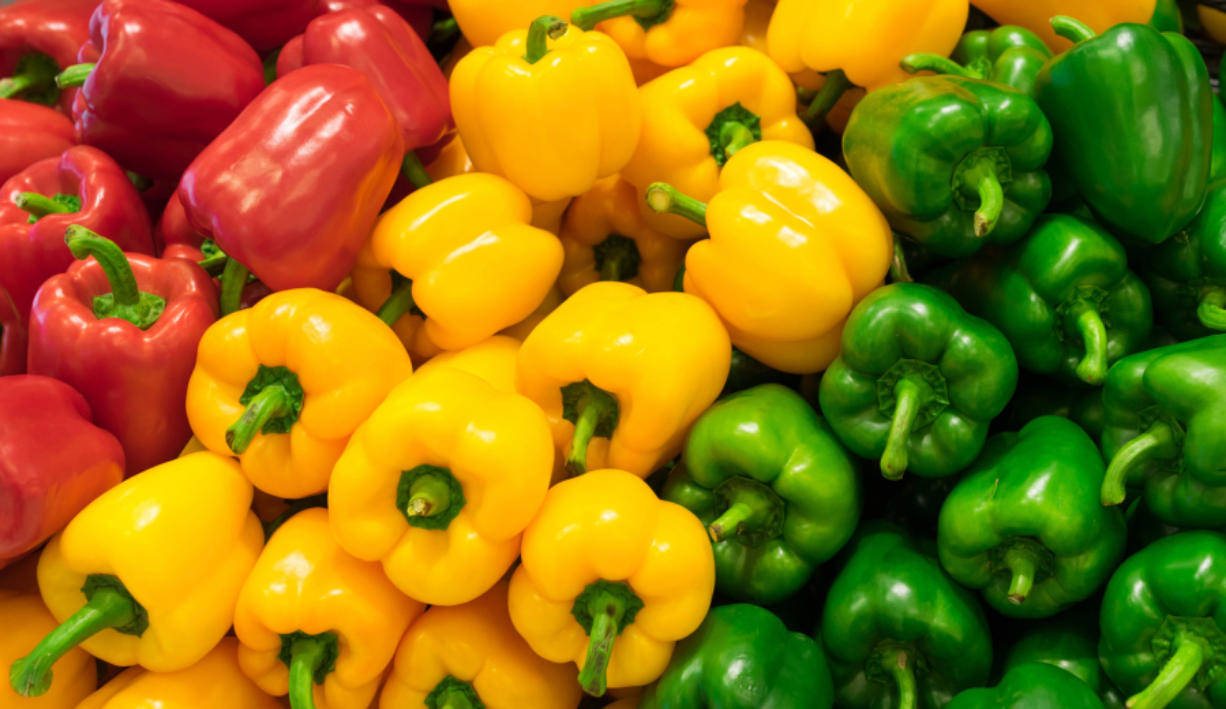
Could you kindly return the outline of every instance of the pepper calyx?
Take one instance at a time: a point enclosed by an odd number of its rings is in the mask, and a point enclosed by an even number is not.
[[[433,465],[423,464],[402,472],[397,487],[396,506],[411,526],[425,529],[438,530],[446,529],[459,513],[466,503],[462,485],[448,469]]]

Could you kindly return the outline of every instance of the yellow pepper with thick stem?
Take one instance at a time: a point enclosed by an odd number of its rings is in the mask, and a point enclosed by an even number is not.
[[[633,154],[639,135],[640,100],[630,66],[622,50],[606,34],[583,31],[548,15],[533,21],[529,29],[506,33],[494,46],[475,49],[458,62],[450,81],[450,98],[456,125],[476,169],[504,176],[534,199],[552,201],[583,194],[600,178],[619,172]]]
[[[234,628],[239,642],[238,659],[241,670],[265,692],[276,697],[289,693],[292,709],[363,709],[371,703],[384,673],[406,628],[424,609],[424,605],[399,593],[377,563],[359,560],[345,552],[332,538],[326,509],[309,508],[288,519],[269,540],[241,590],[234,616]]]
[[[893,257],[893,238],[885,218],[872,201],[844,170],[819,154],[790,143],[773,141],[754,144],[737,153],[726,165],[720,177],[720,190],[707,205],[680,195],[667,186],[652,186],[647,195],[652,206],[687,214],[710,230],[711,238],[696,243],[687,251],[684,289],[711,304],[723,319],[734,345],[752,357],[776,369],[793,373],[821,372],[838,354],[844,320],[857,302],[882,283]]]
[[[552,663],[538,656],[516,632],[509,618],[507,583],[500,582],[480,597],[463,605],[451,607],[434,606],[410,626],[397,651],[392,671],[383,687],[380,699],[380,709],[428,706],[445,707],[468,707],[483,706],[487,709],[576,709],[582,696],[573,665]]]
[[[1101,34],[1114,25],[1127,22],[1147,24],[1154,14],[1155,0],[1069,0],[972,0],[972,4],[1002,25],[1019,25],[1034,32],[1055,52],[1063,51],[1071,46],[1071,42],[1055,33],[1050,23],[1052,17],[1058,15],[1071,16],[1091,27],[1094,31]]]
[[[37,697],[25,697],[19,694],[7,683],[0,686],[0,709],[70,709],[92,692],[97,684],[96,666],[92,657],[79,648],[72,648],[52,666],[53,680],[47,692]],[[36,593],[20,593],[0,589],[0,668],[8,668],[57,626],[57,622]]]
[[[358,558],[381,562],[388,577],[407,596],[431,605],[456,605],[470,601],[489,590],[518,558],[521,534],[539,507],[550,484],[554,452],[549,423],[535,403],[467,371],[442,364],[421,370],[397,387],[355,433],[333,472],[328,496],[330,524],[337,544]]]
[[[204,451],[169,461],[125,480],[90,503],[43,550],[37,571],[42,599],[60,624],[10,670],[10,681],[19,694],[33,697],[48,690],[53,662],[76,645],[108,663],[123,666],[139,665],[154,671],[169,672],[193,665],[217,645],[230,626],[238,593],[263,544],[263,531],[251,510],[252,486],[232,459]]]
[[[707,51],[736,43],[743,26],[745,0],[606,0],[573,11],[570,16],[571,23],[588,30],[596,28],[612,37],[631,59],[644,60],[663,66],[674,67],[688,63]]]
[[[527,27],[535,19],[543,15],[553,15],[565,18],[575,9],[590,4],[591,0],[448,0],[447,7],[455,17],[466,40],[474,47],[492,45],[507,32]]]
[[[579,683],[590,695],[601,696],[607,687],[639,687],[657,679],[667,666],[675,642],[695,631],[708,611],[714,586],[714,559],[704,526],[693,514],[679,505],[658,499],[645,482],[622,470],[606,469],[588,473],[552,487],[540,511],[523,536],[522,563],[511,578],[508,603],[512,624],[538,655],[555,662],[573,661],[580,668]]]
[[[567,470],[574,475],[590,468],[616,467],[644,477],[678,453],[689,426],[716,399],[726,380],[732,355],[728,335],[712,308],[696,296],[673,292],[648,294],[634,285],[604,280],[584,287],[565,301],[526,338],[520,350],[517,379],[519,391],[537,403],[549,419],[557,449],[564,452]]]
[[[219,320],[205,332],[199,345],[196,365],[188,385],[186,404],[189,422],[195,435],[212,452],[238,455],[244,474],[261,490],[283,498],[300,498],[325,491],[332,468],[352,433],[382,401],[389,390],[409,375],[411,366],[408,355],[392,331],[365,309],[338,295],[306,287],[269,294],[252,308],[240,310]]]

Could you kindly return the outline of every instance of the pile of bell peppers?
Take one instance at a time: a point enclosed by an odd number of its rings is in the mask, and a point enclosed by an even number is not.
[[[0,5],[0,659],[0,708],[584,709],[1094,709],[1226,709],[1226,101],[1215,95],[1226,32],[1226,4],[1172,0],[16,0]]]

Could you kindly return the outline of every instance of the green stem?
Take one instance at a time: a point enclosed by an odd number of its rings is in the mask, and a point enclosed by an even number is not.
[[[314,709],[313,690],[315,683],[315,676],[320,667],[326,660],[328,652],[326,641],[317,636],[307,636],[293,640],[289,670],[289,698],[292,709]]]
[[[82,226],[73,224],[67,228],[65,242],[75,259],[83,259],[93,256],[98,262],[107,278],[116,305],[134,306],[138,304],[140,293],[130,265],[122,250],[112,241]]]
[[[534,64],[548,53],[547,39],[557,39],[565,33],[568,26],[566,22],[557,16],[545,15],[535,19],[531,24],[527,33],[525,54],[523,58],[530,64]]]
[[[1088,384],[1096,386],[1102,384],[1108,368],[1107,358],[1108,338],[1107,331],[1100,314],[1093,304],[1083,301],[1076,306],[1079,311],[1076,315],[1075,326],[1084,344],[1085,355],[1075,368],[1075,372],[1079,378]]]
[[[1182,633],[1176,637],[1174,644],[1175,651],[1163,666],[1153,681],[1144,690],[1128,699],[1125,705],[1130,709],[1159,709],[1166,707],[1178,697],[1184,689],[1195,677],[1207,659],[1204,645],[1200,639],[1190,637]]]
[[[1037,561],[1032,553],[1022,548],[1014,547],[1005,552],[1004,561],[1012,575],[1010,585],[1008,589],[1008,600],[1015,605],[1020,605],[1025,601],[1033,586],[1037,569]]]
[[[746,522],[750,521],[754,515],[754,509],[746,502],[738,501],[730,505],[708,528],[709,535],[714,542],[719,542],[738,533]]]
[[[412,280],[404,279],[394,288],[389,296],[376,312],[376,316],[390,327],[413,308],[415,304],[412,292]]]
[[[645,20],[655,20],[665,13],[671,11],[672,5],[671,0],[609,0],[591,6],[579,8],[573,11],[570,17],[571,23],[586,31],[592,29],[600,22],[619,17],[630,16]]]
[[[456,691],[451,691],[442,696],[440,701],[437,706],[441,709],[474,709],[474,705],[470,701],[467,695],[462,692]]]
[[[38,193],[30,192],[21,192],[13,200],[17,207],[27,212],[36,220],[51,214],[62,213],[71,213],[79,211],[79,208],[74,210],[73,205]]]
[[[416,190],[434,183],[432,179],[429,175],[420,159],[414,151],[407,151],[402,161],[401,172]]]
[[[448,509],[451,503],[450,483],[446,480],[434,475],[424,475],[417,478],[410,487],[410,497],[405,507],[405,514],[411,517],[426,517]]]
[[[900,61],[900,65],[903,70],[913,74],[923,70],[931,71],[941,74],[980,79],[985,78],[948,58],[934,53],[914,53],[906,56]]]
[[[908,377],[902,377],[895,385],[894,392],[896,401],[886,446],[880,461],[880,466],[883,476],[890,480],[900,480],[907,467],[909,439],[914,423],[923,403],[922,399],[926,386]]]
[[[95,67],[95,63],[83,63],[69,66],[62,70],[55,78],[56,85],[62,88],[78,87],[84,84],[86,80]]]
[[[32,73],[23,73],[0,79],[0,98],[11,98],[37,84],[41,77]]]
[[[663,182],[654,182],[646,189],[645,197],[648,205],[654,212],[671,214],[684,217],[702,226],[706,227],[706,203],[684,194],[671,185]]]
[[[996,168],[996,159],[986,156],[979,158],[960,175],[965,185],[973,186],[978,194],[980,203],[974,215],[974,235],[980,238],[986,237],[995,227],[1003,211],[1004,203],[1004,193]]]
[[[730,121],[725,123],[720,127],[719,140],[723,148],[723,153],[725,160],[729,159],[738,151],[758,141],[751,128],[738,121]]]
[[[125,174],[135,189],[139,192],[145,192],[153,186],[153,180],[140,174],[130,170],[125,170]]]
[[[249,272],[245,265],[231,257],[227,261],[220,277],[220,287],[219,308],[222,316],[228,315],[240,309],[242,292],[247,282]]]
[[[890,280],[894,283],[908,283],[915,282],[909,271],[904,250],[899,236],[895,235],[894,240],[893,255],[889,271]]]
[[[1051,18],[1050,23],[1056,34],[1075,43],[1092,39],[1097,36],[1096,32],[1084,23],[1074,18],[1063,15],[1058,15]]]
[[[1226,288],[1214,287],[1203,296],[1197,310],[1198,319],[1206,328],[1219,331],[1226,330]]]
[[[264,388],[250,400],[244,412],[235,423],[226,430],[225,440],[232,452],[238,455],[244,453],[257,433],[262,430],[270,419],[287,416],[294,413],[293,396],[281,385],[272,385]]]
[[[586,656],[583,667],[578,676],[578,682],[589,695],[597,697],[603,696],[607,687],[606,674],[613,647],[625,609],[620,599],[612,595],[601,595],[593,611]]]
[[[845,92],[850,89],[853,85],[842,70],[836,70],[826,73],[824,83],[802,117],[804,122],[812,129],[823,124],[828,113],[834,107]]]
[[[916,682],[913,668],[909,660],[909,654],[905,651],[899,651],[894,659],[885,669],[893,678],[898,690],[898,701],[896,705],[897,709],[917,709]]]
[[[583,406],[574,424],[574,432],[568,450],[565,466],[568,473],[573,476],[582,474],[586,472],[586,462],[588,447],[603,413],[600,406],[589,403]]]
[[[223,252],[218,252],[197,262],[199,266],[213,277],[217,277],[221,275],[230,261],[229,257]]]
[[[1137,466],[1151,459],[1171,456],[1175,436],[1170,425],[1158,420],[1145,432],[1135,437],[1118,449],[1108,465],[1101,488],[1100,500],[1102,505],[1109,506],[1122,503],[1126,495],[1125,485],[1129,477],[1129,473]]]

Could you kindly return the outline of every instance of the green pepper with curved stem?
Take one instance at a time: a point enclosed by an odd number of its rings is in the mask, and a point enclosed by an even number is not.
[[[1029,30],[1015,25],[1005,25],[989,30],[977,30],[965,33],[950,58],[928,53],[911,54],[903,58],[901,65],[907,72],[929,70],[944,74],[993,81],[1030,94],[1039,71],[1052,56],[1051,51],[1039,37]]]
[[[1016,666],[1006,672],[999,683],[994,687],[968,689],[958,694],[946,705],[946,709],[1032,709],[1036,707],[1057,707],[1061,709],[1102,709],[1103,703],[1088,685],[1068,672],[1044,663],[1035,662]]]
[[[1099,660],[1097,642],[1098,631],[1096,622],[1087,622],[1087,616],[1076,609],[1069,613],[1029,628],[1011,647],[1004,660],[1003,669],[1005,673],[1018,666],[1036,662],[1048,664],[1068,672],[1089,686],[1100,698],[1104,706],[1113,709],[1124,709],[1123,698],[1103,672]]]
[[[800,395],[780,384],[765,384],[722,398],[697,419],[687,438],[682,465],[674,466],[661,497],[689,508],[708,528],[714,548],[717,589],[732,598],[770,605],[795,594],[809,579],[817,565],[833,557],[852,536],[859,518],[860,500],[856,466],[829,427]]]
[[[859,457],[880,458],[882,474],[896,480],[907,470],[924,477],[952,475],[970,465],[984,445],[991,420],[1002,412],[1015,390],[1018,375],[1017,362],[1006,338],[991,324],[966,312],[952,297],[930,286],[911,283],[897,283],[874,290],[850,314],[843,332],[841,354],[824,373],[819,390],[820,408],[843,444]]]

